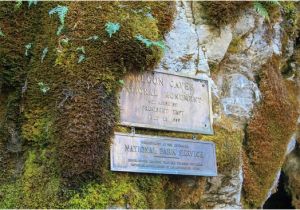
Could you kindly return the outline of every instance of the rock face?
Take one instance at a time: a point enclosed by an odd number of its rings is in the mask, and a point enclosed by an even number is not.
[[[184,74],[194,74],[201,72],[209,74],[209,67],[203,51],[199,43],[199,39],[198,34],[193,23],[193,17],[190,11],[189,2],[177,2],[177,15],[174,21],[172,30],[165,37],[167,48],[163,58],[158,67],[161,70],[180,72]]]
[[[0,165],[0,208],[198,208],[259,208],[276,189],[281,171],[288,177],[286,188],[293,199],[293,205],[299,209],[300,167],[299,141],[300,67],[299,38],[296,31],[288,30],[289,24],[296,28],[298,10],[295,3],[282,4],[280,8],[266,4],[270,20],[259,15],[250,2],[238,18],[222,25],[212,25],[209,21],[206,11],[218,9],[222,12],[233,3],[176,1],[172,2],[141,2],[137,3],[123,2],[65,2],[68,12],[64,29],[61,35],[56,35],[57,21],[53,17],[49,18],[49,10],[57,6],[55,2],[41,2],[31,7],[0,2],[0,32],[4,31],[4,36],[0,35]],[[144,70],[166,71],[207,79],[212,87],[214,135],[197,135],[198,139],[212,141],[216,144],[218,177],[199,177],[126,173],[114,173],[109,170],[109,149],[114,130],[127,133],[128,129],[117,124],[119,108],[117,104],[117,96],[126,73],[132,72],[142,74]],[[137,128],[137,132],[152,135],[162,135],[191,139],[193,134],[149,130]],[[108,36],[108,22],[122,26],[116,31]],[[28,57],[24,56],[24,47],[30,42],[34,43]],[[45,48],[49,49],[47,56],[41,60],[41,53]],[[44,92],[38,84],[48,87]],[[165,47],[160,42],[164,37]],[[85,59],[78,62],[80,56]],[[298,134],[295,128],[298,122]],[[235,12],[229,9],[228,14]]]
[[[282,55],[282,43],[283,31],[281,27],[282,19],[280,18],[273,24],[272,29],[268,29],[265,20],[261,17],[251,8],[244,13],[235,24],[227,25],[219,29],[214,28],[207,24],[200,14],[195,14],[199,9],[200,5],[190,2],[177,2],[177,15],[172,30],[166,37],[166,41],[168,48],[167,52],[160,65],[160,69],[179,72],[183,74],[195,74],[195,72],[211,80],[214,88],[214,94],[215,124],[217,124],[226,118],[231,118],[236,129],[243,130],[251,118],[254,108],[262,99],[261,93],[258,86],[257,76],[262,66],[274,55]],[[241,199],[242,195],[243,175],[242,168],[240,167],[231,171],[226,171],[224,176],[221,172],[217,177],[207,179],[207,186],[202,198],[206,207],[213,208],[238,208],[242,207]],[[276,188],[279,177],[280,171],[276,177],[272,188]],[[212,66],[218,66],[216,68],[208,70],[208,63]],[[270,30],[272,30],[272,36],[266,37]],[[244,163],[240,154],[240,166]],[[285,56],[291,56],[291,53]],[[197,66],[198,59],[200,61]]]

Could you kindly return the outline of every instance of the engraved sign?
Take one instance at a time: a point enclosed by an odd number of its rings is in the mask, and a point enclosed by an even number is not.
[[[138,127],[142,127],[166,130],[189,132],[194,133],[213,134],[212,121],[211,100],[210,89],[208,81],[206,80],[166,73],[155,71],[137,75],[128,75],[125,79],[125,83],[120,95],[120,107],[121,113],[120,120],[122,125]]]
[[[148,173],[171,174],[208,176],[217,176],[217,171],[215,151],[215,147],[214,143],[197,140],[192,140],[163,137],[157,137],[141,135],[135,135],[120,133],[115,133],[115,137],[111,146],[111,171],[118,171]]]

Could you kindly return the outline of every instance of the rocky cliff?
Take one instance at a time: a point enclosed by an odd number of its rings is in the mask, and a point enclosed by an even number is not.
[[[291,199],[292,207],[300,208],[299,199],[299,160],[300,156],[299,139],[300,66],[299,17],[299,2],[196,2],[177,1],[173,2],[29,2],[0,2],[0,208],[221,208],[261,208],[277,188],[280,174],[285,174],[284,191]],[[130,132],[128,128],[118,125],[119,111],[117,98],[127,73],[141,74],[151,70],[171,71],[184,75],[191,75],[209,80],[212,88],[214,128],[214,135],[196,135],[197,139],[212,141],[216,144],[218,176],[213,178],[169,175],[159,175],[111,172],[109,168],[109,148],[114,131]],[[187,138],[192,138],[192,134],[144,129],[136,129],[136,133]]]

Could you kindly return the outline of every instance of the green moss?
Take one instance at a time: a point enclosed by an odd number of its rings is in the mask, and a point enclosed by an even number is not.
[[[299,29],[299,8],[297,8],[297,3],[295,2],[289,1],[280,2],[280,3],[283,9],[283,17],[284,19],[283,26],[285,30],[290,37],[294,38],[297,36],[297,32]]]
[[[145,196],[147,203],[147,207],[153,209],[162,209],[167,208],[167,204],[166,202],[168,197],[168,193],[166,190],[167,185],[167,181],[169,180],[168,176],[162,175],[138,174],[140,175],[137,176],[133,174],[130,174],[130,182],[135,184],[138,188],[141,193]]]
[[[13,209],[20,208],[21,196],[21,184],[19,180],[17,182],[9,183],[4,184],[0,185],[0,208],[3,209]]]
[[[233,123],[230,119],[223,116],[223,120],[214,126],[214,135],[210,136],[205,136],[202,138],[203,140],[212,141],[216,144],[216,152],[217,158],[218,172],[223,174],[230,173],[232,169],[236,169],[239,167],[242,147],[242,143],[244,135],[242,130],[236,129],[230,127]]]
[[[55,172],[55,168],[51,168],[53,164],[50,155],[53,153],[45,150],[39,153],[33,150],[28,153],[27,159],[25,163],[23,176],[22,179],[22,191],[23,195],[22,200],[22,206],[26,208],[59,208],[59,199],[58,195],[60,183],[59,178]]]
[[[227,51],[229,53],[233,53],[231,54],[239,52],[240,49],[242,44],[243,44],[243,40],[242,37],[237,37],[233,39],[230,44]]]
[[[103,184],[99,183],[90,183],[82,189],[82,193],[76,193],[69,201],[68,208],[111,208],[115,207],[122,208],[147,208],[147,204],[146,199],[144,196],[134,184],[134,183],[130,182],[130,178],[125,173],[121,176],[116,176],[110,175],[116,179],[105,180],[107,181]]]
[[[219,27],[221,27],[230,23],[235,23],[238,19],[243,13],[246,9],[252,6],[252,2],[238,2],[224,1],[220,2],[214,1],[206,1],[208,2],[200,1],[202,2],[197,2],[204,8],[198,12],[202,12],[205,14],[205,18],[208,22],[210,24]]]
[[[26,113],[25,116],[26,120],[27,119],[24,124],[23,122],[22,129],[22,137],[28,141],[36,142],[37,143],[42,144],[49,143],[49,141],[51,141],[52,130],[51,129],[53,125],[53,123],[50,118],[51,117],[43,116],[46,112],[42,110],[37,110],[34,112]]]
[[[244,194],[244,202],[246,207],[260,207],[266,196],[274,180],[276,173],[281,167],[283,163],[287,146],[288,143],[292,134],[296,130],[297,112],[298,103],[295,96],[293,96],[293,91],[288,91],[279,70],[280,62],[279,58],[273,56],[269,61],[262,69],[260,75],[261,79],[260,84],[260,89],[263,95],[263,102],[254,110],[254,116],[251,120],[247,128],[247,132],[245,144],[244,165],[244,182],[243,186]]]

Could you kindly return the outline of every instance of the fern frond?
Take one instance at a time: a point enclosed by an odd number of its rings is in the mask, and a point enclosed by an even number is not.
[[[277,0],[269,0],[271,1],[266,1],[267,3],[279,6],[281,6],[280,2]]]
[[[54,8],[49,11],[49,15],[57,14],[60,20],[60,22],[63,26],[64,25],[64,21],[68,11],[68,7],[66,6],[62,6],[58,5],[58,6]]]
[[[20,8],[22,4],[22,0],[16,0],[16,3],[14,7],[16,10]]]
[[[258,13],[259,14],[266,19],[269,20],[269,14],[267,10],[262,3],[255,1],[254,3],[253,1],[254,8]]]
[[[0,27],[0,36],[4,37],[5,36]]]
[[[146,38],[139,34],[140,35],[136,35],[135,38],[139,41],[146,45],[146,47],[156,46],[159,47],[164,50],[165,48],[164,42],[162,41],[153,41]]]
[[[84,54],[80,54],[78,60],[78,64],[84,61],[85,59],[85,55]]]
[[[60,34],[64,26],[65,18],[67,14],[68,10],[68,7],[66,6],[62,6],[58,5],[58,6],[50,10],[49,13],[50,16],[54,14],[57,14],[59,18],[61,24],[58,28],[57,33],[58,36]]]
[[[107,33],[108,33],[110,38],[111,38],[113,34],[115,34],[118,30],[119,32],[120,26],[120,24],[119,23],[107,22],[105,25],[106,28],[105,29]]]
[[[32,47],[32,43],[28,43],[30,44],[25,45],[25,56],[28,56],[28,52],[31,48]]]
[[[152,46],[152,41],[146,38],[139,34],[140,35],[136,35],[135,38],[139,41],[146,45],[146,47],[148,47]]]
[[[48,52],[48,48],[47,47],[43,49],[41,57],[41,63],[43,63],[44,59],[46,56]]]
[[[38,0],[28,0],[28,7],[32,7],[30,6],[34,4],[35,5],[37,5]]]

